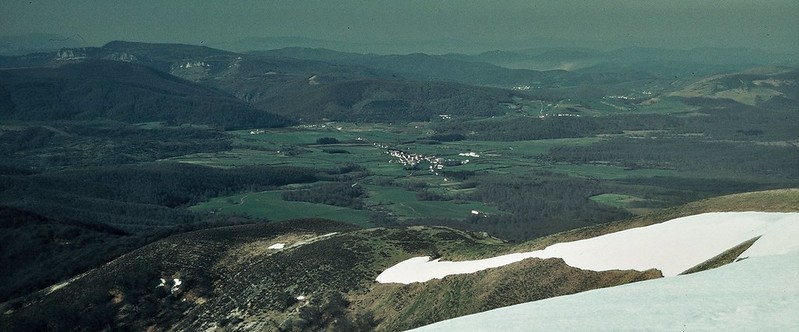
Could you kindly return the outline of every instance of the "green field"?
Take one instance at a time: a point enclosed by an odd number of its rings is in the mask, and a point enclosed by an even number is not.
[[[190,208],[191,210],[199,212],[208,212],[228,214],[239,214],[252,217],[277,221],[312,217],[323,218],[345,222],[367,227],[371,225],[368,211],[313,203],[289,201],[284,201],[281,197],[281,191],[268,191],[257,193],[249,193],[215,198]]]
[[[286,165],[308,167],[335,167],[350,163],[354,163],[365,167],[376,175],[401,178],[427,175],[424,169],[415,171],[405,169],[399,164],[388,162],[394,158],[386,154],[386,150],[373,144],[378,144],[416,154],[461,162],[468,160],[467,164],[446,167],[451,171],[486,171],[500,173],[514,173],[541,166],[533,157],[549,152],[552,147],[566,145],[588,145],[603,139],[598,137],[574,138],[506,142],[486,141],[469,141],[449,142],[441,144],[428,144],[420,143],[405,135],[422,132],[424,125],[416,125],[409,129],[405,127],[391,130],[382,127],[372,128],[366,125],[356,126],[350,124],[348,129],[336,130],[325,127],[317,130],[303,129],[286,129],[270,130],[260,134],[252,135],[247,131],[233,132],[237,146],[233,150],[211,153],[201,153],[174,157],[166,160],[220,167],[230,167],[248,165]],[[316,140],[323,137],[337,138],[342,143],[323,145],[316,144]],[[458,155],[467,152],[477,153],[481,157],[471,157]],[[346,153],[329,153],[330,150],[342,150]],[[436,181],[442,182],[443,178]]]
[[[665,131],[633,130],[587,137],[514,141],[490,141],[468,140],[449,142],[435,142],[430,140],[434,123],[415,123],[395,125],[381,124],[329,123],[288,128],[263,130],[253,133],[247,130],[229,132],[233,137],[233,148],[227,151],[184,155],[165,160],[225,168],[248,165],[292,166],[322,169],[336,169],[349,164],[357,164],[367,171],[354,180],[368,190],[363,211],[320,204],[282,201],[279,190],[217,198],[193,207],[197,211],[213,211],[217,213],[236,213],[273,220],[282,220],[306,217],[320,217],[369,226],[372,212],[383,212],[400,221],[429,218],[468,219],[474,210],[488,216],[504,216],[510,213],[468,198],[476,189],[462,183],[472,176],[495,176],[511,179],[515,177],[535,177],[550,173],[566,175],[571,179],[610,186],[611,193],[589,197],[593,201],[637,213],[647,210],[647,204],[662,205],[664,199],[675,200],[675,192],[646,185],[635,184],[644,179],[701,178],[707,174],[656,168],[626,168],[599,160],[585,159],[584,163],[570,162],[551,162],[544,158],[553,148],[567,146],[579,147],[602,143],[621,137],[640,137]],[[392,151],[442,163],[439,169],[433,161],[422,161],[415,167],[402,163],[402,157],[389,155]],[[320,138],[335,138],[336,144],[318,144]],[[419,200],[416,195],[439,195],[431,201]],[[674,101],[667,98],[658,107],[665,107]],[[500,121],[496,118],[483,121]]]
[[[209,212],[227,214],[238,214],[276,221],[300,218],[315,217],[336,220],[363,226],[372,226],[370,222],[369,211],[377,209],[389,212],[392,216],[402,219],[431,218],[445,218],[462,219],[473,215],[471,211],[478,211],[483,215],[495,215],[504,213],[497,209],[478,202],[464,201],[419,201],[416,197],[416,192],[399,187],[389,186],[365,185],[368,191],[368,196],[365,201],[367,206],[367,210],[361,210],[315,203],[288,201],[281,199],[281,190],[241,194],[223,197],[218,197],[189,208],[197,212]]]
[[[419,201],[416,197],[415,192],[397,187],[375,186],[367,186],[369,191],[369,197],[366,201],[370,208],[377,208],[386,209],[392,212],[396,216],[404,219],[423,218],[445,218],[462,219],[473,215],[471,211],[478,211],[482,214],[487,215],[491,215],[502,214],[503,212],[493,207],[487,206],[479,202],[461,201]]]
[[[542,168],[575,176],[586,177],[591,177],[605,179],[616,179],[642,177],[669,176],[674,176],[680,173],[674,170],[656,169],[627,169],[620,167],[604,165],[594,165],[586,164],[582,165],[564,164],[555,164],[551,165],[542,166]]]
[[[596,202],[616,207],[622,208],[626,208],[630,206],[630,203],[637,201],[641,201],[642,199],[631,195],[619,194],[607,193],[590,197],[590,199]]]

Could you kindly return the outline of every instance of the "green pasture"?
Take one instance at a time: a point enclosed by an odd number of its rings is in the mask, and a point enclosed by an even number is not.
[[[639,177],[674,176],[680,175],[679,171],[662,169],[628,169],[620,167],[605,165],[594,165],[584,164],[580,165],[568,164],[554,164],[550,165],[541,166],[541,168],[557,172],[564,173],[574,176],[585,177],[591,177],[605,179],[617,179]]]
[[[247,131],[233,132],[235,148],[228,151],[186,155],[172,158],[168,160],[219,167],[233,167],[247,165],[261,165],[333,168],[353,162],[364,167],[371,173],[360,183],[368,189],[368,196],[365,200],[368,210],[359,210],[312,203],[283,201],[279,191],[243,194],[213,199],[191,208],[197,211],[213,211],[217,213],[240,214],[273,220],[283,220],[307,217],[319,217],[370,226],[369,210],[385,210],[402,219],[425,218],[468,218],[474,209],[487,214],[504,213],[493,207],[477,202],[457,200],[458,195],[473,189],[459,190],[456,181],[447,178],[446,172],[465,171],[500,174],[521,175],[542,169],[574,176],[607,179],[618,179],[636,177],[674,176],[677,171],[657,169],[627,169],[615,166],[587,164],[582,165],[545,163],[535,158],[558,146],[584,146],[606,139],[601,137],[573,138],[504,142],[488,141],[464,141],[427,144],[415,140],[429,136],[425,123],[398,126],[380,125],[362,125],[343,123],[323,127],[271,129],[259,134],[251,134]],[[387,154],[384,148],[376,147],[373,143],[383,144],[410,153],[453,160],[455,165],[446,166],[436,175],[423,164],[416,170],[408,169]],[[426,190],[455,199],[448,201],[418,201],[415,192],[401,187],[409,182],[421,182],[427,185]],[[621,206],[630,197],[601,196],[591,198],[603,204]],[[338,139],[342,143],[323,145],[315,144],[318,138],[331,137]],[[467,152],[478,153],[479,157],[458,155]],[[338,149],[346,153],[329,153]],[[468,164],[457,164],[468,159]]]
[[[641,201],[642,199],[631,195],[608,193],[604,193],[606,194],[602,194],[590,197],[592,201],[603,204],[620,208],[625,208],[629,207],[632,202]]]
[[[398,187],[368,185],[369,196],[366,200],[367,204],[370,208],[376,208],[387,209],[400,218],[447,218],[462,219],[471,216],[471,211],[476,210],[488,214],[501,214],[503,212],[493,207],[487,206],[479,202],[463,201],[421,201],[417,200],[415,192]]]
[[[409,170],[387,154],[385,149],[373,145],[377,143],[409,153],[441,158],[458,162],[469,160],[467,164],[447,166],[443,171],[468,171],[507,174],[523,174],[535,169],[544,169],[576,176],[615,179],[634,177],[675,176],[677,171],[658,169],[628,169],[606,165],[545,164],[535,158],[546,153],[555,146],[585,146],[606,139],[601,137],[570,138],[505,142],[489,141],[463,141],[428,144],[416,142],[417,136],[407,137],[404,133],[417,131],[417,135],[426,129],[424,124],[419,124],[395,127],[384,125],[362,125],[343,123],[323,127],[271,129],[259,134],[251,134],[247,131],[233,132],[237,147],[228,151],[209,153],[201,153],[174,157],[167,160],[219,167],[231,167],[249,165],[261,165],[333,168],[352,163],[366,167],[372,175],[398,178],[423,178],[436,184],[443,184],[444,176],[432,176],[425,163],[417,170]],[[332,137],[340,140],[340,144],[318,145],[316,140],[324,137]],[[480,157],[462,156],[458,154],[476,152]],[[330,153],[335,151],[344,153]]]
[[[215,198],[191,207],[190,210],[201,212],[209,212],[227,214],[237,214],[277,221],[301,218],[317,217],[346,222],[366,227],[371,226],[368,210],[362,210],[305,202],[283,201],[280,190],[255,193],[248,193]],[[390,211],[394,216],[404,219],[423,218],[450,218],[459,219],[466,218],[472,215],[471,211],[476,210],[486,214],[499,214],[504,213],[496,208],[477,202],[467,201],[418,201],[415,192],[400,187],[371,185],[364,185],[368,191],[368,196],[365,200],[368,209],[381,209]]]
[[[690,106],[683,103],[681,97],[658,97],[655,102],[645,105],[639,105],[636,113],[674,113],[691,112],[700,108],[696,106]]]
[[[585,137],[581,138],[572,138],[552,139],[505,142],[493,141],[463,141],[446,143],[446,148],[452,150],[455,154],[463,152],[472,151],[482,155],[496,155],[500,156],[529,157],[546,153],[552,148],[556,146],[578,146],[589,145],[599,141],[603,138],[593,137]]]
[[[314,203],[287,201],[282,200],[281,191],[267,191],[265,192],[240,194],[231,196],[214,198],[209,201],[190,207],[190,210],[201,212],[208,212],[228,214],[237,214],[276,221],[304,218],[323,218],[345,222],[365,227],[372,226],[368,211],[354,209]]]

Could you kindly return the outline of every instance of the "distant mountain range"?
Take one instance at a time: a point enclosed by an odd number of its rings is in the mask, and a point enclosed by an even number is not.
[[[171,114],[143,115],[147,102],[132,103],[114,97],[116,105],[100,105],[96,95],[117,92],[125,84],[140,84],[160,97],[146,97],[142,100],[174,99],[176,94],[193,95],[196,100],[214,98],[214,102],[194,102],[201,105],[216,105],[224,100],[224,107],[213,108],[231,110],[228,116],[210,115],[201,110],[191,115],[196,122],[231,127],[251,127],[286,124],[273,116],[260,114],[252,109],[280,115],[294,121],[342,120],[375,121],[428,120],[440,114],[495,115],[519,92],[502,91],[492,88],[513,88],[540,99],[550,99],[587,94],[592,97],[615,94],[646,85],[681,86],[714,73],[730,73],[766,63],[775,64],[791,62],[783,57],[758,51],[711,49],[676,51],[636,48],[604,52],[576,48],[536,49],[514,52],[489,52],[476,55],[429,55],[425,54],[391,55],[362,54],[298,47],[243,53],[235,53],[203,46],[115,41],[101,47],[63,48],[55,52],[0,57],[0,68],[40,68],[7,70],[4,75],[3,111],[7,119],[34,119],[40,106],[32,105],[17,97],[27,94],[42,96],[37,103],[58,104],[47,117],[63,118],[101,116],[117,119],[129,118],[185,122],[189,115],[179,109],[195,106],[186,99],[181,105],[168,106]],[[81,87],[51,86],[59,97],[44,90],[28,89],[22,94],[15,92],[29,82],[57,77],[64,74],[65,83],[83,77],[93,78],[100,90],[88,88],[89,82],[70,83]],[[542,71],[507,68],[531,61],[546,67],[569,67],[564,69]],[[770,95],[795,101],[794,85],[786,84]],[[178,85],[192,92],[169,92],[170,97],[164,97],[162,93]],[[769,77],[749,76],[762,87]],[[726,98],[730,96],[713,92],[714,96]],[[688,92],[676,95],[696,97]],[[155,70],[134,69],[143,66]]]
[[[235,98],[214,89],[198,85],[171,75],[138,64],[117,61],[86,59],[56,67],[29,68],[0,71],[0,116],[3,120],[32,121],[89,120],[101,118],[127,122],[165,122],[177,124],[203,124],[228,128],[284,126],[292,122],[284,118],[258,110]]]
[[[700,48],[688,50],[674,50],[638,47],[630,47],[607,51],[600,51],[583,48],[545,48],[514,51],[492,51],[473,55],[451,54],[447,56],[466,61],[481,61],[509,68],[545,70],[560,69],[582,72],[606,72],[640,70],[657,76],[672,75],[705,75],[718,72],[743,70],[752,67],[771,65],[797,66],[796,54],[777,54],[753,49]]]
[[[282,330],[283,331],[341,331],[402,330],[511,305],[647,280],[687,271],[705,271],[734,261],[766,232],[747,235],[671,270],[658,265],[614,266],[612,271],[571,264],[567,255],[541,255],[492,268],[406,283],[378,283],[380,274],[413,257],[472,262],[640,228],[685,216],[723,211],[797,212],[799,190],[741,193],[674,207],[699,197],[796,186],[796,107],[799,105],[799,70],[792,59],[750,50],[664,51],[638,48],[602,52],[590,48],[547,48],[467,54],[359,54],[303,47],[237,52],[195,45],[115,41],[100,47],[69,44],[24,55],[0,56],[0,331],[73,330]],[[358,213],[341,219],[363,218],[366,229],[320,218],[267,223],[288,202],[303,214],[324,208]],[[243,217],[245,197],[276,194],[267,214]],[[427,215],[445,203],[458,214]],[[795,227],[778,233],[795,239]],[[353,191],[351,197],[340,197],[341,189]],[[196,208],[217,201],[222,207]],[[510,243],[495,236],[530,242]],[[261,208],[265,201],[245,200]]]
[[[67,36],[55,34],[25,34],[27,35],[4,36],[0,36],[0,56],[15,56],[41,52],[51,52],[63,48],[87,47],[86,43],[80,35],[76,34],[71,36]]]

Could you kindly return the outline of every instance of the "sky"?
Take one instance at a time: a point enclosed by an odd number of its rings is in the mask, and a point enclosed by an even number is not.
[[[596,48],[613,48],[635,46],[685,49],[699,47],[747,47],[783,52],[799,52],[799,0],[502,0],[488,1],[458,0],[285,0],[234,0],[226,1],[146,0],[128,1],[106,0],[40,0],[24,1],[10,0],[0,2],[0,35],[18,35],[36,33],[54,33],[83,40],[89,46],[98,46],[112,40],[218,45],[248,38],[291,36],[339,42],[366,51],[370,47],[398,52],[472,52],[496,49],[522,49],[540,46],[580,46]]]

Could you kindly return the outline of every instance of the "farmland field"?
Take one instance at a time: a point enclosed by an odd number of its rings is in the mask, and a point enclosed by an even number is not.
[[[712,146],[726,136],[731,143],[741,131],[703,133],[696,121],[666,119],[654,113],[689,112],[697,108],[666,98],[654,104],[640,106],[626,115],[597,114],[593,117],[564,119],[540,118],[530,110],[543,105],[539,101],[517,102],[516,111],[503,116],[454,122],[448,119],[394,124],[330,122],[285,128],[230,131],[232,148],[224,151],[189,154],[162,160],[224,168],[244,166],[284,166],[329,169],[339,169],[356,165],[360,173],[347,176],[347,182],[364,190],[358,207],[331,206],[317,202],[285,202],[280,193],[292,187],[286,186],[265,192],[250,192],[215,198],[192,207],[196,211],[212,211],[223,214],[240,214],[272,220],[306,217],[321,217],[363,225],[376,225],[450,219],[459,227],[485,217],[485,224],[529,223],[558,224],[562,211],[584,208],[585,217],[568,217],[573,219],[602,220],[637,214],[699,198],[745,190],[767,189],[783,180],[779,174],[790,174],[792,146],[735,140],[736,149],[750,149],[763,153],[782,153],[781,166],[755,160],[744,166],[735,158],[716,159],[717,164],[703,164],[694,159],[682,160],[689,155],[711,155],[719,152]],[[519,123],[528,123],[534,129],[546,130],[556,138],[533,139],[513,139],[527,136],[515,129]],[[570,105],[598,109],[612,106],[593,100],[544,106],[544,110],[556,110]],[[497,134],[468,132],[469,128],[495,128]],[[560,127],[565,125],[574,132],[562,137]],[[775,128],[774,137],[782,137],[783,128]],[[619,121],[618,117],[630,118],[630,124]],[[618,104],[627,101],[613,99]]]
[[[277,221],[311,217],[317,217],[347,222],[362,226],[370,226],[369,217],[366,211],[320,204],[301,202],[283,201],[280,191],[269,191],[265,192],[240,194],[231,196],[215,198],[209,201],[190,208],[195,211],[245,215],[253,218]]]

